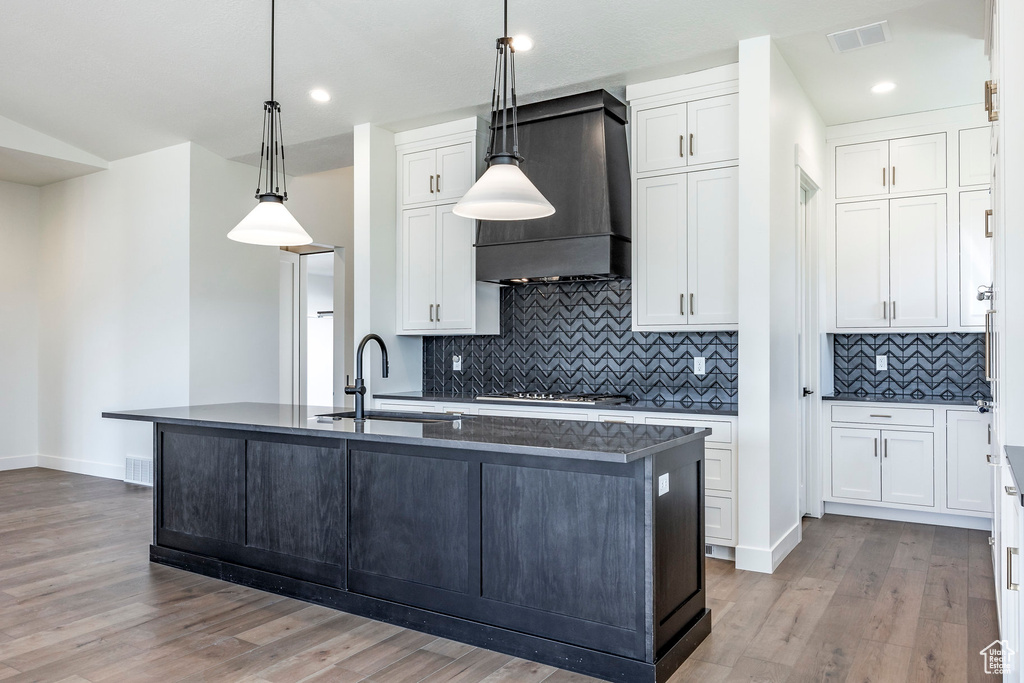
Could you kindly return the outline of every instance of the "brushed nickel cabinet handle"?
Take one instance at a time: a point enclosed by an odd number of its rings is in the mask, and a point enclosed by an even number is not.
[[[690,293],[690,316],[694,315],[694,294]]]
[[[871,418],[880,418],[891,419],[892,417],[891,415],[877,414],[869,414],[870,419]]]
[[[985,311],[984,322],[984,338],[985,360],[984,364],[985,376],[985,380],[989,382],[993,381],[992,362],[993,351],[992,340],[993,335],[991,319],[996,310],[990,310]]]
[[[873,453],[873,457],[877,458],[878,456],[878,438],[874,438],[873,441],[874,452]]]
[[[437,322],[441,322],[441,306],[438,302],[438,304],[436,304],[436,320]]]
[[[429,320],[430,322],[434,322],[434,304],[430,304],[429,309]]]
[[[883,301],[883,318],[884,320],[888,320],[888,301]]]
[[[436,189],[437,193],[441,193],[441,178],[440,174],[436,174]]]
[[[1013,557],[1019,555],[1019,548],[1013,547],[1007,547],[1007,560],[1006,564],[1007,578],[1007,590],[1019,591],[1019,584],[1013,583],[1012,580]]]
[[[685,157],[685,136],[680,134],[679,139],[679,157]]]
[[[888,457],[888,439],[886,438],[883,443],[883,457],[886,458]]]
[[[689,136],[689,153],[691,157],[694,155],[694,134],[691,133]]]
[[[685,317],[686,313],[686,294],[681,292],[680,297],[680,315]]]
[[[892,321],[895,321],[897,317],[896,301],[894,299],[891,303],[892,319]]]
[[[434,186],[434,177],[432,174],[430,177],[430,193],[435,193]]]
[[[985,212],[985,234],[984,232],[986,238],[992,238],[994,235],[991,229],[991,219],[993,215],[993,210],[988,208]]]
[[[886,179],[886,175],[887,171],[886,167],[883,167],[882,172],[882,182],[884,188],[887,184]]]
[[[896,171],[895,166],[892,167],[891,176],[891,182],[892,186],[896,186]]]

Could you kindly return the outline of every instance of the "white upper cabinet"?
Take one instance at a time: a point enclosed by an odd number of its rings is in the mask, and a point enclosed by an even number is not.
[[[991,197],[988,189],[961,192],[959,209],[960,311],[960,323],[964,326],[983,326],[985,315],[990,306],[989,301],[978,301],[977,294],[979,286],[991,286],[993,282],[993,261],[992,240],[988,231],[990,218]]]
[[[732,161],[738,159],[738,94],[729,94],[681,103],[636,110],[633,124],[636,128],[635,168],[637,173],[682,169],[691,166]]]
[[[732,94],[689,102],[687,106],[687,163],[689,166],[735,160],[739,158],[738,136],[738,94]]]
[[[403,276],[402,293],[403,329],[410,331],[436,329],[434,308],[437,303],[436,289],[437,267],[435,256],[437,241],[436,210],[432,207],[406,210],[402,212],[401,238],[402,242],[402,268]]]
[[[436,151],[432,149],[407,153],[402,156],[402,166],[401,170],[402,184],[402,206],[433,202],[435,198],[434,190],[436,161]]]
[[[884,327],[889,325],[889,200],[879,200],[836,205],[836,267],[835,268],[837,328]]]
[[[946,174],[946,133],[933,134],[900,138],[889,141],[889,159],[890,169],[889,188],[892,193],[914,192],[944,189],[947,185]]]
[[[454,205],[437,207],[437,223],[436,262],[438,267],[436,279],[437,287],[437,302],[435,314],[438,330],[465,330],[473,328],[474,315],[474,287],[466,285],[475,281],[474,264],[474,249],[476,221],[455,215],[452,211]]]
[[[688,287],[687,323],[693,325],[738,324],[738,167],[688,173],[687,204],[687,252],[686,268]]]
[[[959,182],[960,186],[981,185],[988,185],[991,181],[991,130],[989,126],[959,130]]]
[[[950,410],[947,414],[946,432],[947,444],[947,508],[987,513],[993,513],[993,468],[988,464],[986,456],[991,450],[989,434],[990,424],[988,417],[973,410],[956,411]]]
[[[882,457],[881,484],[883,502],[933,507],[934,503],[934,435],[930,432],[919,432],[884,430],[881,434]]]
[[[686,165],[687,146],[685,142],[687,118],[686,103],[639,110],[636,114],[634,124],[637,128],[638,132],[635,154],[637,172],[644,172],[678,168]]]
[[[929,134],[874,142],[837,146],[835,153],[835,187],[837,199],[846,199],[887,194],[939,190],[946,188],[946,133]]]
[[[888,193],[888,141],[882,141],[851,145],[837,146],[835,152],[836,173],[835,178],[837,199],[864,197]]]
[[[403,153],[401,159],[402,193],[402,206],[431,203],[435,204],[459,200],[472,185],[476,178],[476,162],[473,143],[467,142],[438,148]]]
[[[709,327],[735,326],[738,322],[738,167],[720,169],[643,178],[637,181],[637,215],[634,239],[635,265],[633,281],[635,329],[669,330],[689,328],[694,326]]]
[[[636,201],[637,219],[632,247],[635,255],[633,286],[634,315],[638,324],[662,327],[675,327],[686,325],[687,263],[687,174],[676,174],[637,180]]]
[[[948,293],[946,213],[946,195],[925,196],[890,200],[890,312],[891,327],[942,327],[947,325],[947,299]]]

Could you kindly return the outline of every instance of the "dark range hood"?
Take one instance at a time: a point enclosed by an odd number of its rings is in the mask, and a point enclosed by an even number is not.
[[[630,276],[631,208],[630,176],[625,127],[627,106],[606,91],[599,90],[518,107],[520,152],[526,159],[521,169],[557,210],[551,217],[522,221],[479,221],[477,231],[476,254],[477,280],[506,283],[626,277]]]

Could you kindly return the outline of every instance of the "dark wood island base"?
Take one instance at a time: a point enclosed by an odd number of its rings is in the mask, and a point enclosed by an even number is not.
[[[705,599],[704,544],[704,433],[690,429],[500,418],[471,418],[458,425],[417,425],[414,439],[405,424],[393,439],[347,431],[191,420],[163,421],[155,421],[154,562],[294,598],[611,681],[664,683],[712,630]],[[535,432],[550,430],[582,445],[578,452],[560,446],[516,445],[517,422]],[[594,451],[596,436],[613,442],[659,443],[627,454]],[[447,440],[444,430],[461,432]]]

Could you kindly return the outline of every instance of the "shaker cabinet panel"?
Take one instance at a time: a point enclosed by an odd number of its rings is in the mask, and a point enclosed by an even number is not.
[[[737,324],[738,318],[738,167],[732,167],[718,170],[688,173],[687,228],[688,324]]]
[[[437,230],[436,223],[436,209],[432,207],[402,211],[402,301],[403,327],[408,330],[433,330],[437,324],[435,320],[437,266],[436,261]]]
[[[960,325],[983,327],[985,320],[985,313],[990,307],[989,301],[979,301],[977,295],[979,286],[991,286],[993,282],[993,240],[987,237],[988,222],[992,219],[987,213],[991,207],[991,196],[989,190],[975,190],[960,193],[959,219],[960,277],[959,289],[960,299]]]
[[[637,250],[636,275],[634,282],[634,304],[637,308],[637,320],[639,324],[658,326],[680,326],[686,323],[687,285],[687,174],[638,179],[637,184],[637,214],[636,239],[633,248]]]
[[[687,107],[686,103],[639,110],[636,115],[634,124],[638,131],[637,139],[638,145],[634,153],[637,173],[679,168],[686,165],[687,146],[686,141]]]
[[[443,202],[457,202],[470,188],[476,180],[476,164],[473,155],[473,144],[468,142],[436,149],[436,158],[435,194],[433,198]]]
[[[452,211],[454,205],[437,207],[437,218],[436,222],[438,234],[436,262],[438,267],[436,275],[438,290],[435,317],[438,329],[471,331],[473,326],[474,288],[475,274],[473,270],[473,258],[475,221],[455,215]]]
[[[889,326],[889,204],[887,200],[872,201],[836,205],[835,269],[836,283],[836,325],[841,328]]]
[[[738,137],[738,93],[689,102],[687,106],[687,162],[688,166],[738,159],[739,154]]]
[[[946,133],[931,134],[894,139],[889,141],[890,181],[889,191],[902,193],[945,189],[947,184],[946,175]]]
[[[879,467],[880,447],[880,435],[878,430],[847,428],[832,428],[831,445],[832,495],[837,498],[844,498],[869,501],[882,501],[881,479]]]
[[[993,451],[989,441],[990,419],[976,411],[949,411],[947,413],[947,508],[987,513],[993,513],[993,468],[988,464],[986,456]]]
[[[882,447],[882,500],[891,503],[934,507],[934,435],[930,432],[887,431],[881,431]]]
[[[887,140],[860,144],[837,146],[835,150],[835,186],[837,199],[845,199],[884,194],[888,192],[888,159],[889,149]]]
[[[991,181],[991,128],[987,126],[959,131],[959,182],[960,186],[981,185],[988,185]]]
[[[891,301],[890,320],[892,327],[941,327],[947,325],[947,305],[948,289],[947,264],[946,195],[930,196],[890,200],[890,295]]]
[[[402,205],[408,205],[432,202],[436,199],[434,187],[436,168],[436,154],[434,149],[413,152],[402,155],[401,169],[402,175]]]

